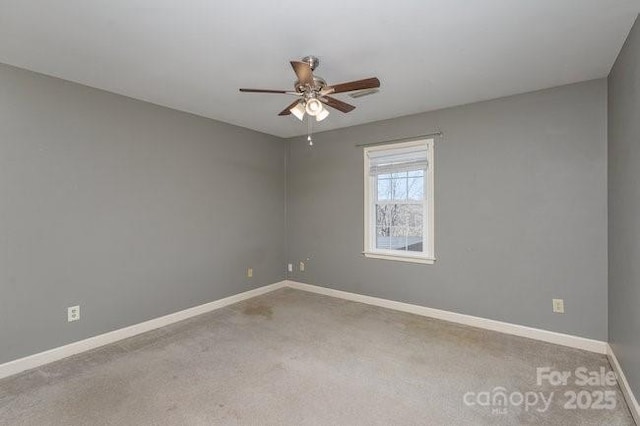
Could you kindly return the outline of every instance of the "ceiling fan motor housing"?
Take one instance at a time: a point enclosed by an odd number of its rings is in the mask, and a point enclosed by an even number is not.
[[[304,84],[297,80],[294,84],[296,91],[300,93],[311,92],[319,92],[323,90],[327,85],[325,80],[321,77],[313,75],[313,82],[314,82],[313,86],[309,86]]]

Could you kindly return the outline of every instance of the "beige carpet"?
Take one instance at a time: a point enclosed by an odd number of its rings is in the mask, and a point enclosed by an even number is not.
[[[536,367],[573,372],[581,366],[590,371],[611,370],[605,356],[379,308],[290,289],[284,289],[0,381],[0,425],[201,425],[224,424],[269,425],[462,425],[533,424],[562,425],[629,425],[634,424],[617,386],[576,386],[574,376],[566,386],[536,385]],[[616,409],[592,409],[583,393],[582,408],[566,409],[565,404],[572,401],[564,393],[586,391],[595,400],[600,392],[610,391],[616,402]],[[485,397],[495,395],[496,387],[502,387],[509,400],[486,405]],[[531,406],[540,391],[545,399],[554,391],[546,412],[542,400]],[[520,404],[520,396],[529,399],[530,405]]]

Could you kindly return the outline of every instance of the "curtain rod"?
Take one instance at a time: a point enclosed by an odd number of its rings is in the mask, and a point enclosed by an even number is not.
[[[387,141],[383,141],[363,143],[359,143],[354,146],[358,147],[365,147],[378,145],[389,144],[399,143],[411,141],[423,138],[434,137],[442,137],[443,133],[440,131],[436,132],[427,134],[419,135],[411,137],[392,140]]]

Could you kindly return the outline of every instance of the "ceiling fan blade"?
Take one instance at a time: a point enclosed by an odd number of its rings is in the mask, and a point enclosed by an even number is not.
[[[312,70],[309,64],[305,62],[295,61],[290,61],[291,65],[301,85],[306,85],[313,86],[314,84]]]
[[[375,94],[379,92],[379,88],[374,88],[370,89],[365,89],[353,92],[348,95],[353,98],[358,98]]]
[[[299,95],[299,93],[294,91],[279,90],[261,89],[254,89],[240,88],[239,90],[240,92],[253,93],[260,93],[281,94],[290,94]]]
[[[376,88],[380,87],[380,82],[378,78],[374,77],[361,80],[353,81],[330,86],[325,88],[322,92],[323,94],[340,93],[358,90]]]
[[[297,100],[295,101],[278,114],[280,116],[290,115],[291,113],[291,111],[289,111],[301,101]]]
[[[336,109],[344,113],[347,113],[355,109],[355,106],[351,105],[332,97],[327,96],[319,97],[319,100],[327,105]]]

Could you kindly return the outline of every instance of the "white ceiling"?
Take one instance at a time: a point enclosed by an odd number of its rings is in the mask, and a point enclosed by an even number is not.
[[[638,0],[328,0],[317,1],[267,0],[0,0],[0,62],[287,138],[307,133],[306,125],[293,117],[276,116],[293,99],[284,95],[240,94],[238,87],[291,89],[295,77],[288,62],[309,54],[320,56],[321,64],[316,73],[332,84],[376,75],[382,82],[380,93],[354,100],[344,94],[335,96],[358,107],[348,115],[333,110],[329,118],[315,126],[316,132],[602,77],[607,75],[640,9]]]

